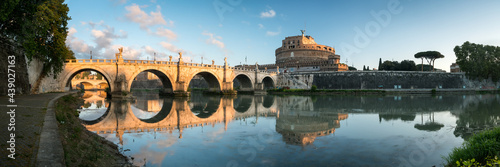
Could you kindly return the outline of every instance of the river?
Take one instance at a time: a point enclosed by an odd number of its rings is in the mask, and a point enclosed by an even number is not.
[[[176,98],[160,97],[154,92],[133,92],[136,100],[104,100],[105,92],[86,91],[83,96],[85,103],[80,110],[80,118],[87,129],[117,144],[123,154],[133,158],[133,164],[141,166],[298,166],[442,166],[444,162],[442,156],[446,156],[475,132],[499,126],[500,120],[500,94],[475,95],[372,95],[366,96],[344,95],[314,96],[264,96],[240,95],[233,97],[211,96],[195,93],[189,98]]]

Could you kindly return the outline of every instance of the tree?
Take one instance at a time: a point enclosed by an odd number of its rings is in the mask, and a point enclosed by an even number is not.
[[[388,60],[387,60],[383,62],[381,66],[381,70],[382,69],[385,71],[391,71],[395,69],[395,67],[393,63],[394,62],[392,62]]]
[[[14,42],[23,50],[29,61],[35,58],[44,63],[43,67],[32,90],[32,93],[36,92],[42,79],[51,73],[56,77],[59,72],[62,71],[64,60],[70,58],[74,58],[73,53],[65,44],[67,33],[67,21],[71,19],[68,15],[69,9],[66,4],[63,4],[64,0],[42,0],[38,1],[22,0],[7,0],[0,3],[0,40]]]
[[[401,71],[414,71],[418,70],[416,68],[415,62],[410,60],[403,60],[399,65],[398,69]]]
[[[348,66],[348,70],[351,71],[357,71],[357,68],[350,66]]]
[[[454,51],[457,58],[456,61],[462,71],[466,72],[467,75],[474,78],[485,79],[491,77],[493,81],[497,82],[500,78],[500,47],[496,46],[485,45],[479,44],[471,43],[467,41],[461,46],[455,46]]]
[[[431,66],[427,64],[417,64],[416,66],[415,64],[415,69],[419,69],[422,68],[422,71],[432,71],[432,66]]]
[[[423,58],[427,59],[426,60],[433,68],[432,68],[434,72],[434,64],[434,63],[436,59],[440,58],[444,58],[444,55],[437,51],[428,51],[424,52],[419,52],[413,56],[416,58],[420,58],[422,59],[422,63],[423,65]],[[423,70],[423,66],[422,65],[422,70]]]
[[[363,71],[366,71],[366,68],[364,64],[363,69]]]
[[[382,68],[382,59],[380,57],[379,61],[378,70],[384,70],[380,68]]]

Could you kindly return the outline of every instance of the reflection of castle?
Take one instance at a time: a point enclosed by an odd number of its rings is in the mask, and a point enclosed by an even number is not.
[[[348,114],[342,113],[336,113],[314,112],[308,112],[301,115],[301,113],[285,114],[282,111],[278,116],[276,122],[276,131],[283,135],[283,139],[287,144],[304,145],[308,145],[313,143],[316,137],[325,136],[334,133],[336,128],[340,127],[339,121],[342,120],[347,119]]]
[[[258,65],[258,68],[262,70],[267,69],[265,70],[275,71],[279,68],[280,72],[311,71],[347,71],[349,67],[345,64],[340,63],[340,55],[335,54],[335,49],[331,47],[324,45],[320,45],[315,42],[313,37],[306,35],[304,30],[302,30],[302,35],[287,37],[283,40],[282,46],[275,51],[276,60],[275,64]],[[245,65],[245,68],[255,68],[255,65]]]

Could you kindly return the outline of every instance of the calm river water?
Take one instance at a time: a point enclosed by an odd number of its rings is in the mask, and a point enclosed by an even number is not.
[[[117,144],[122,152],[127,156],[132,157],[135,165],[158,166],[434,166],[441,166],[444,162],[441,156],[446,156],[454,147],[459,146],[474,132],[498,126],[500,122],[500,95],[448,95],[358,96],[263,96],[241,95],[231,98],[204,95],[195,93],[189,98],[171,98],[159,97],[156,93],[134,92],[135,100],[104,100],[104,92],[87,91],[84,97],[86,103],[80,111],[80,117],[87,129]]]

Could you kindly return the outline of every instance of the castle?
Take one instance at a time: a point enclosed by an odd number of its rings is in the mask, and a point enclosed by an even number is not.
[[[275,64],[256,65],[259,70],[263,70],[274,71],[279,70],[279,72],[289,72],[312,71],[347,71],[348,67],[346,64],[340,63],[340,55],[335,54],[335,49],[329,46],[317,44],[312,36],[305,35],[305,30],[301,30],[302,35],[286,37],[282,42],[282,46],[276,49],[275,53],[276,59]],[[256,68],[255,65],[239,65],[238,68]]]

